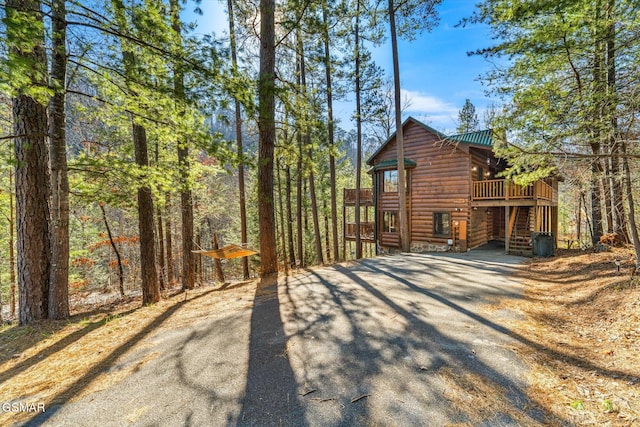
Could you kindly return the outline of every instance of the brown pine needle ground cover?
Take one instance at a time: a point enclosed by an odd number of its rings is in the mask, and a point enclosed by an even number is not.
[[[513,324],[514,332],[539,345],[549,351],[522,344],[517,350],[532,369],[530,379],[531,387],[530,394],[545,405],[549,411],[580,426],[640,426],[640,279],[629,276],[633,266],[631,254],[628,250],[614,248],[614,252],[596,253],[577,251],[564,251],[554,258],[531,260],[522,272],[526,286],[525,299],[515,302],[517,310],[524,314],[526,320]],[[620,273],[614,262],[616,258],[622,260]]]
[[[73,314],[69,321],[41,322],[25,327],[7,326],[0,328],[0,403],[14,402],[43,403],[48,407],[59,402],[71,401],[106,388],[122,380],[158,355],[151,353],[131,366],[123,362],[128,355],[145,345],[144,339],[166,328],[174,328],[187,325],[193,322],[251,306],[255,290],[255,282],[242,282],[215,288],[208,286],[171,296],[156,304],[140,308],[140,298],[132,298],[94,312]],[[34,413],[0,413],[0,426],[29,419]]]

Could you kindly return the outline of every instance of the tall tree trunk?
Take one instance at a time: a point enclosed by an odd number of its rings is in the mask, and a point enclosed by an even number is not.
[[[360,231],[361,219],[360,214],[360,205],[361,175],[362,163],[362,127],[361,104],[361,89],[360,72],[361,68],[360,45],[360,36],[359,32],[360,26],[360,18],[361,2],[358,0],[356,6],[355,29],[355,41],[354,45],[355,53],[355,86],[356,108],[356,133],[357,137],[356,150],[356,181],[355,186],[356,190],[355,207],[355,233],[356,259],[362,259],[362,245]]]
[[[395,113],[396,135],[397,159],[397,170],[398,194],[399,206],[398,217],[400,233],[400,246],[402,251],[406,252],[410,251],[409,220],[407,217],[405,173],[404,162],[404,149],[401,110],[401,93],[398,52],[396,27],[395,18],[395,9],[393,0],[388,0],[389,11],[390,31],[392,46],[392,50],[394,77],[394,97]]]
[[[16,264],[14,248],[15,223],[14,208],[13,174],[13,170],[9,170],[9,175],[9,230],[9,252],[10,274],[10,313],[11,317],[14,317],[16,313],[16,270],[15,266]],[[10,155],[11,159],[14,156]]]
[[[285,184],[286,192],[287,218],[287,231],[289,254],[289,262],[291,267],[294,267],[296,262],[295,255],[293,237],[293,219],[292,215],[291,194],[291,178],[290,167],[288,164],[285,169],[285,174],[286,180]]]
[[[585,214],[585,218],[587,229],[589,232],[592,243],[595,241],[593,233],[594,232],[594,228],[592,227],[591,222],[589,218],[588,205],[585,194],[581,192],[581,199],[583,208],[584,206]]]
[[[622,173],[620,165],[620,147],[616,136],[613,145],[611,162],[612,164],[612,183],[611,183],[613,195],[614,230],[614,232],[619,235],[623,242],[630,242],[630,238],[627,225],[628,225],[628,221],[626,212],[624,208],[624,192],[622,184]],[[617,130],[613,132],[617,134]]]
[[[16,195],[18,288],[20,293],[19,304],[19,323],[23,325],[48,317],[48,307],[51,253],[49,222],[50,218],[49,204],[50,200],[49,150],[47,143],[48,127],[46,106],[36,100],[21,90],[12,101],[15,140],[16,170],[15,175]],[[7,35],[21,41],[21,46],[11,45],[8,52],[29,65],[28,77],[33,87],[46,87],[47,65],[41,8],[41,2],[32,0],[7,0],[5,8],[5,12],[8,18],[19,12],[31,20],[20,29],[25,34],[13,34],[16,28],[6,28]],[[31,39],[24,40],[27,33]]]
[[[225,281],[224,272],[223,272],[221,260],[215,257],[214,261],[217,279],[222,283],[226,282]],[[219,245],[217,235],[217,233],[213,232],[212,224],[210,221],[210,226],[212,231],[213,239],[213,249],[215,250],[219,249]]]
[[[241,235],[241,241],[243,245],[247,245],[247,222],[246,213],[245,190],[244,161],[242,134],[242,123],[241,106],[239,101],[236,97],[235,102],[235,120],[236,134],[237,154],[239,159],[238,168],[238,180],[239,202],[240,215]],[[230,45],[233,71],[237,72],[237,63],[236,42],[233,7],[233,0],[228,0],[228,9],[230,37]],[[242,264],[243,276],[245,280],[249,278],[249,270],[248,257],[242,257]]]
[[[583,197],[582,193],[580,193],[578,201],[578,205],[576,215],[576,239],[578,243],[578,248],[582,247],[581,246],[582,238],[582,197]]]
[[[613,196],[613,210],[615,222],[615,227],[614,232],[617,233],[624,242],[629,242],[630,238],[627,226],[628,221],[624,207],[624,198],[621,172],[619,156],[620,156],[620,146],[618,140],[618,123],[616,109],[618,104],[617,100],[616,77],[617,69],[616,65],[615,22],[616,17],[615,12],[616,3],[615,0],[608,0],[606,13],[607,21],[607,85],[609,94],[608,99],[608,106],[611,130],[610,135],[612,180],[611,184]]]
[[[100,202],[99,205],[101,209],[102,213],[103,219],[109,240],[111,246],[116,256],[118,276],[119,290],[120,296],[123,297],[125,296],[124,283],[124,270],[122,261],[120,253],[115,243],[107,218],[106,212],[104,207],[104,203]]]
[[[596,26],[595,43],[593,53],[593,77],[594,97],[593,102],[594,108],[593,113],[593,139],[590,144],[592,152],[597,156],[602,156],[603,152],[602,141],[603,141],[602,128],[602,123],[605,119],[604,114],[604,106],[606,91],[606,87],[603,74],[604,52],[604,39],[600,33],[599,28],[602,18],[602,0],[597,0],[595,7],[595,18]],[[606,205],[603,218],[603,203],[610,199],[604,192],[607,187],[602,185],[606,177],[606,169],[603,165],[602,161],[602,157],[595,157],[591,166],[591,220],[593,231],[591,238],[594,245],[599,242],[604,230],[604,222],[607,218],[606,214],[610,207]]]
[[[156,257],[154,227],[154,214],[152,194],[151,189],[147,186],[143,186],[138,189],[138,223],[140,239],[140,253],[143,305],[159,302],[160,298],[160,291],[156,268]],[[144,169],[149,167],[148,150],[145,127],[134,123],[133,130],[134,147],[136,163],[139,167]]]
[[[303,203],[303,211],[304,229],[305,233],[309,233],[309,212],[308,205],[307,203]],[[303,184],[303,193],[306,197],[308,194],[308,181],[304,179]]]
[[[311,142],[311,130],[307,128],[304,135],[305,144],[308,148],[308,153],[310,165],[309,176],[309,187],[314,235],[314,240],[316,252],[316,260],[319,265],[324,265],[322,247],[319,223],[317,201],[315,189],[315,182],[313,168],[313,150]],[[304,46],[300,29],[298,31],[298,46],[300,62],[300,72],[301,90],[304,97],[307,98],[306,75],[306,68],[304,50]],[[305,123],[309,123],[308,117],[305,117]],[[305,116],[309,115],[305,112]]]
[[[265,279],[277,275],[277,260],[273,195],[273,165],[275,142],[275,6],[275,0],[260,0],[260,14],[261,18],[260,31],[260,69],[258,85],[259,111],[258,123],[259,133],[258,180],[258,207],[260,236],[261,278]]]
[[[631,173],[629,165],[629,161],[627,155],[627,150],[626,141],[622,140],[620,144],[622,159],[626,191],[629,213],[629,223],[631,231],[631,239],[634,247],[635,257],[635,275],[640,271],[640,237],[638,233],[638,229],[635,216],[636,206],[634,202],[634,197],[632,185]]]
[[[51,174],[52,195],[51,200],[51,268],[49,290],[48,317],[54,319],[69,318],[68,286],[69,262],[69,185],[67,173],[66,126],[65,102],[67,57],[66,52],[66,9],[65,0],[53,0],[51,9],[52,17],[52,54],[51,79],[55,92],[50,102]]]
[[[20,324],[24,325],[48,317],[48,303],[51,257],[49,226],[49,195],[48,150],[46,141],[47,127],[46,107],[27,95],[19,95],[13,100],[14,132],[18,136],[15,141],[16,167],[16,180],[17,256],[18,284],[20,295]]]
[[[277,162],[276,166],[277,176],[276,175],[278,190],[279,216],[280,224],[281,240],[282,252],[282,256],[285,273],[288,273],[287,255],[285,220],[284,221],[283,199],[281,179],[280,172],[281,167],[279,158],[277,158],[276,161]]]
[[[159,284],[157,279],[154,227],[154,209],[151,189],[147,184],[138,188],[138,225],[140,240],[141,283],[143,296],[143,305],[158,302],[160,298]],[[132,118],[132,131],[136,165],[142,170],[149,168],[148,144],[145,128]],[[137,61],[132,50],[129,48],[127,38],[121,37],[121,46],[124,71],[126,78],[134,81],[139,78],[136,71]],[[121,34],[127,34],[127,24],[125,8],[122,0],[111,0],[115,12],[117,25]],[[135,97],[135,93],[131,91],[130,95]],[[142,178],[144,182],[144,173]]]
[[[192,201],[192,195],[189,182],[189,150],[186,142],[181,142],[178,147],[178,155],[181,184],[180,198],[181,204],[181,225],[182,247],[182,273],[181,275],[182,289],[193,289],[195,285],[195,276],[194,272],[195,266],[195,257],[193,253],[194,225],[194,219]]]
[[[167,277],[167,282],[170,286],[174,281],[174,272],[172,238],[171,205],[171,197],[170,193],[167,193],[166,208],[167,213],[165,218],[166,248],[166,255]]]
[[[162,219],[162,211],[159,205],[156,208],[157,236],[157,261],[159,270],[158,273],[160,291],[166,289],[166,284],[164,256],[164,236]],[[160,143],[156,142],[155,147],[155,161],[157,165],[159,161],[159,147]]]
[[[591,181],[591,217],[592,229],[591,238],[594,245],[598,243],[603,233],[602,212],[601,199],[602,201],[602,191],[599,178],[598,177],[601,173],[601,166],[598,159],[594,159],[591,170],[592,174]]]
[[[323,18],[324,52],[325,72],[327,88],[328,137],[329,147],[330,196],[331,198],[331,230],[333,253],[333,260],[339,262],[339,251],[338,232],[336,184],[335,151],[334,125],[333,110],[332,75],[331,68],[330,45],[327,1],[323,0],[322,7]],[[328,254],[326,259],[329,260]]]
[[[314,236],[315,246],[317,257],[317,264],[322,265],[324,264],[324,260],[322,248],[322,240],[320,231],[317,199],[316,195],[313,170],[311,170],[309,176],[309,188],[311,203],[312,219],[314,232]],[[312,152],[310,149],[309,156],[310,160],[312,160]]]
[[[303,161],[302,163],[303,149],[302,137],[298,132],[297,140],[298,144],[297,157],[297,166],[296,189],[296,211],[297,219],[296,217],[297,235],[297,254],[299,263],[297,264],[301,267],[305,266],[304,258],[303,235],[303,203],[302,199],[303,195]]]
[[[182,289],[193,289],[195,285],[195,261],[193,252],[194,226],[194,218],[192,202],[192,195],[189,180],[190,161],[189,160],[189,146],[188,142],[184,140],[180,140],[177,145],[178,163],[180,182],[181,216],[182,246]],[[177,102],[181,103],[185,100],[184,73],[179,64],[174,64],[174,92]],[[181,43],[181,32],[180,9],[179,0],[170,0],[171,16],[172,28]]]
[[[326,260],[329,264],[331,261],[331,254],[330,245],[331,247],[330,235],[329,218],[326,213],[327,209],[326,199],[323,198],[323,216],[324,222],[325,244],[325,252]]]
[[[296,210],[297,244],[298,266],[303,268],[305,265],[305,258],[303,226],[303,222],[307,218],[303,218],[304,213],[303,204],[303,194],[306,194],[303,188],[304,183],[303,162],[303,138],[301,132],[297,132],[296,136],[297,148],[296,152],[297,157],[296,196]],[[301,86],[300,57],[299,52],[296,56],[296,82],[299,88]]]
[[[605,150],[604,169],[604,173],[601,180],[601,184],[603,189],[604,199],[606,226],[606,233],[614,233],[614,216],[611,185],[612,181],[611,158],[611,153],[608,140],[605,145]]]
[[[203,281],[203,273],[202,269],[203,265],[202,260],[202,254],[197,254],[195,258],[196,261],[195,270],[196,281],[201,284]],[[196,234],[195,240],[196,246],[199,250],[202,248],[201,243],[201,229]]]
[[[158,250],[157,259],[158,257],[159,273],[160,289],[164,291],[167,287],[168,279],[166,276],[165,259],[164,237],[163,222],[162,211],[160,207],[157,207],[156,211],[157,221],[157,230]]]

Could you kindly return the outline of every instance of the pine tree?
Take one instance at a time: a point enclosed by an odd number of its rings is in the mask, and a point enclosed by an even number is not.
[[[261,278],[265,279],[276,276],[278,271],[275,229],[275,217],[273,193],[274,185],[275,114],[275,0],[260,0],[260,16],[261,20],[260,31],[261,38],[260,59],[260,70],[258,83],[259,105],[259,117],[258,121],[259,133],[258,182],[258,199],[260,234]]]
[[[195,278],[194,274],[195,266],[195,258],[192,252],[193,248],[194,230],[194,221],[192,193],[189,181],[190,166],[189,151],[189,142],[184,139],[177,141],[178,169],[179,169],[180,189],[181,220],[182,242],[182,290],[193,289],[195,285]],[[183,105],[185,98],[185,74],[181,64],[174,62],[174,86],[173,90],[175,98]],[[171,19],[172,29],[178,44],[182,47],[182,25],[180,19],[180,8],[178,0],[170,0],[171,12]],[[180,114],[185,114],[184,110]]]
[[[151,188],[146,184],[142,184],[137,190],[138,202],[138,224],[140,240],[140,253],[143,299],[143,305],[160,301],[160,292],[156,266],[156,260],[153,199]],[[121,0],[111,0],[116,16],[116,21],[123,36],[121,40],[121,48],[123,67],[131,95],[135,96],[135,91],[130,86],[141,77],[138,73],[140,69],[139,62],[128,39],[124,37],[128,31],[125,8]],[[149,166],[147,130],[135,117],[132,121],[132,136],[136,163],[142,172],[144,177],[145,171]]]
[[[47,61],[45,51],[44,25],[41,2],[32,0],[27,1],[9,0],[6,5],[7,39],[12,42],[9,46],[9,63],[15,67],[14,72],[22,77],[21,86],[16,88],[12,103],[15,141],[16,169],[15,173],[17,233],[17,261],[19,297],[19,320],[21,325],[46,318],[48,314],[49,280],[51,257],[49,218],[50,183],[49,178],[49,148],[47,143],[48,125],[46,106],[48,99],[47,80]]]
[[[457,132],[461,134],[471,132],[478,130],[479,122],[475,106],[471,102],[469,99],[466,99],[464,105],[458,114],[458,121]]]
[[[52,44],[51,79],[55,92],[50,103],[51,177],[51,238],[52,260],[49,289],[48,318],[63,319],[69,316],[68,288],[69,266],[69,184],[67,171],[66,126],[66,70],[67,66],[66,37],[66,0],[53,0],[52,5]]]
[[[406,188],[404,162],[404,147],[402,123],[400,75],[397,36],[402,35],[408,38],[412,38],[416,32],[425,29],[429,29],[435,24],[437,16],[435,8],[442,0],[413,0],[396,2],[388,0],[388,13],[392,50],[394,87],[394,101],[396,133],[396,142],[398,181],[398,189],[399,209],[398,214],[400,233],[400,248],[407,253],[410,249],[409,221],[406,203]]]

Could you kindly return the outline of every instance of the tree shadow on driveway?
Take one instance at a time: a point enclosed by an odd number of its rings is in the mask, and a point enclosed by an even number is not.
[[[299,401],[297,383],[288,357],[287,339],[280,313],[280,304],[276,280],[266,284],[263,280],[256,290],[251,318],[251,327],[249,347],[249,358],[246,387],[242,403],[242,408],[237,421],[237,426],[306,426],[304,411]]]
[[[501,334],[516,340],[525,345],[539,352],[544,353],[555,359],[563,359],[574,366],[579,367],[588,371],[596,372],[603,377],[608,377],[612,379],[633,380],[632,375],[628,372],[618,370],[604,369],[593,364],[589,361],[561,352],[548,348],[521,335],[496,322],[484,317],[465,307],[441,295],[437,292],[427,289],[401,276],[403,271],[397,266],[386,266],[382,268],[377,264],[365,261],[362,264],[373,273],[386,276],[395,282],[399,283],[416,292],[447,306],[474,321],[484,325]]]
[[[300,398],[310,425],[446,425],[452,423],[465,423],[473,425],[510,426],[550,424],[565,424],[527,395],[525,382],[519,373],[523,368],[509,347],[509,338],[493,331],[477,317],[468,317],[469,309],[455,310],[462,307],[449,299],[466,298],[461,291],[448,298],[421,293],[419,288],[409,288],[388,274],[385,267],[375,270],[380,258],[346,267],[339,265],[314,270],[294,278],[287,283],[283,310],[286,331],[290,337],[291,363],[301,383],[314,393]],[[398,264],[401,258],[392,258],[389,264]]]
[[[169,319],[185,305],[202,298],[215,290],[210,290],[188,299],[185,292],[185,299],[173,305],[157,316],[143,328],[125,342],[110,352],[97,364],[65,388],[56,394],[51,400],[45,412],[37,414],[23,424],[26,426],[40,426],[56,416],[61,409],[68,403],[78,396],[99,378],[103,373],[107,372],[109,368],[115,365],[118,359],[130,351],[133,347],[151,334],[156,331]]]

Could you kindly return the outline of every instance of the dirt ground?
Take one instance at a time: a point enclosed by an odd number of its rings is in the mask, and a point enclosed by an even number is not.
[[[524,300],[516,301],[513,308],[524,314],[526,320],[512,324],[515,332],[553,351],[538,351],[530,346],[520,345],[517,351],[532,369],[529,380],[531,387],[529,393],[549,411],[580,426],[640,426],[640,279],[630,277],[633,266],[631,251],[613,248],[613,252],[596,253],[579,251],[561,251],[555,258],[530,260],[522,273],[526,288]],[[621,261],[620,272],[615,263],[616,259]]]

